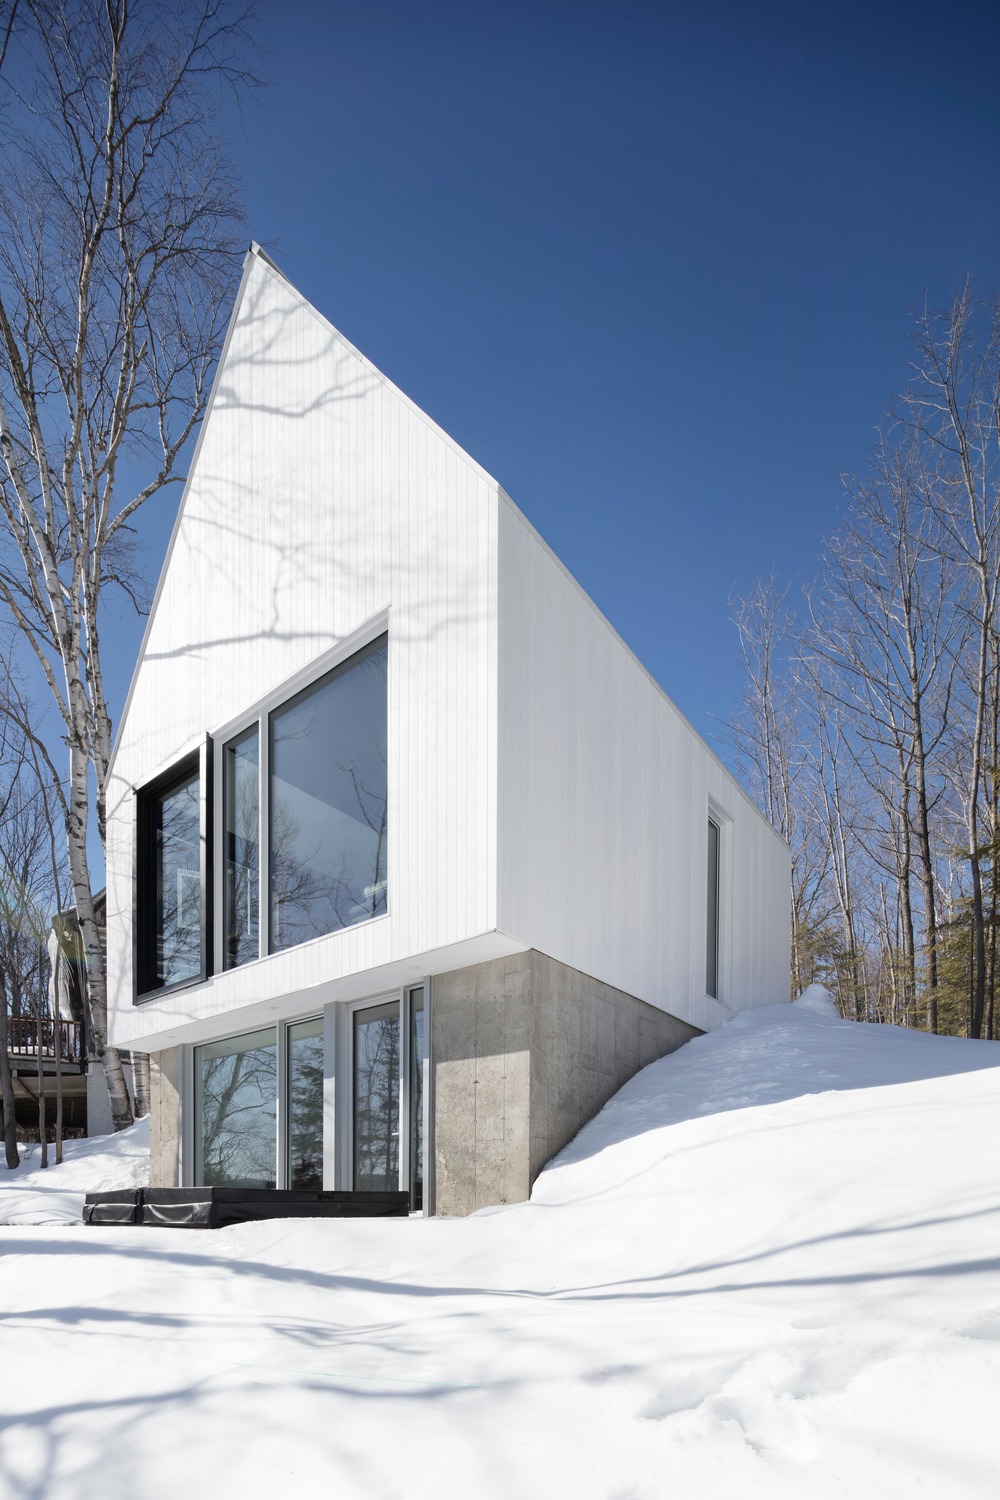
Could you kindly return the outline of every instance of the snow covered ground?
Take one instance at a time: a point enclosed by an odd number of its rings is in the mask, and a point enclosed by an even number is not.
[[[148,1117],[110,1141],[104,1137],[64,1142],[64,1163],[54,1168],[54,1147],[50,1144],[48,1154],[50,1166],[43,1170],[40,1163],[40,1148],[37,1144],[20,1147],[21,1165],[11,1173],[0,1162],[0,1225],[28,1224],[33,1225],[79,1224],[86,1192],[110,1189],[122,1189],[147,1185],[149,1173],[149,1121]],[[4,1248],[0,1238],[0,1254]]]
[[[133,1182],[141,1169],[141,1138],[86,1143],[59,1169],[0,1177],[0,1233],[4,1393],[0,1408],[0,1494],[49,1500],[334,1494],[340,1500],[507,1499],[766,1500],[912,1496],[988,1500],[1000,1493],[1000,1172],[1000,1047],[840,1022],[821,995],[803,1001],[746,1015],[639,1074],[539,1179],[532,1201],[460,1220],[267,1223],[214,1232],[89,1228],[52,1221],[77,1211],[81,1189]]]

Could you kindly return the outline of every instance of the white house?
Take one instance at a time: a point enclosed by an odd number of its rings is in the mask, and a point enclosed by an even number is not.
[[[447,1214],[526,1197],[537,1171],[636,1069],[742,1008],[784,997],[788,986],[789,850],[497,484],[309,305],[256,246],[252,248],[115,747],[108,794],[108,948],[112,1041],[154,1056],[152,1183],[409,1188],[415,1204]]]

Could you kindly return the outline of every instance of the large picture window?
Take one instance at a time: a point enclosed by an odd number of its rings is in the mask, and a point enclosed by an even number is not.
[[[221,965],[228,969],[384,914],[387,909],[387,638],[383,635],[295,696],[271,708],[222,746],[220,764],[222,780],[221,859],[217,874],[222,882]]]
[[[276,1183],[276,1140],[275,1117],[278,1081],[276,1031],[270,1028],[199,1047],[195,1050],[195,1186],[275,1187]]]
[[[286,701],[272,701],[221,745],[214,767],[219,814],[215,837],[219,860],[209,880],[212,762],[209,747],[138,793],[136,992],[139,997],[207,977],[212,963],[226,970],[387,913],[387,716],[388,640],[384,634]],[[209,943],[212,904],[221,914],[214,943]]]
[[[137,809],[137,873],[136,982],[139,995],[196,980],[204,975],[206,956],[206,859],[207,817],[204,802],[203,757],[190,759],[139,794]]]
[[[408,1192],[412,1210],[424,1207],[425,1138],[429,1074],[426,985],[406,986],[381,1002],[344,1002],[328,1007],[325,1015],[293,1019],[193,1047],[188,1097],[192,1101],[191,1156],[184,1176],[194,1186]]]
[[[386,808],[387,804],[386,709],[387,643],[384,637],[271,715],[269,812],[270,948],[274,952],[377,916],[386,911]]]

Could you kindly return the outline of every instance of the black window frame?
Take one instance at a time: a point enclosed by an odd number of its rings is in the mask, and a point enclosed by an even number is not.
[[[136,802],[133,879],[133,1004],[145,1003],[204,982],[212,973],[213,924],[212,797],[212,740],[206,736],[199,749],[135,792]],[[156,873],[155,808],[165,795],[193,778],[198,779],[199,827],[199,950],[200,958],[198,972],[169,984],[156,984]]]

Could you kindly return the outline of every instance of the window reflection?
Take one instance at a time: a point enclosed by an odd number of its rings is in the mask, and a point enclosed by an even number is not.
[[[194,775],[186,781],[155,798],[153,804],[153,852],[155,864],[155,906],[154,983],[157,988],[198,976],[201,965],[201,892],[200,857],[199,778]]]
[[[225,812],[225,937],[224,958],[225,968],[232,968],[259,956],[259,770],[258,733],[255,727],[225,747],[223,761]]]
[[[399,1004],[390,1004],[354,1012],[354,1106],[353,1129],[354,1186],[358,1191],[391,1191],[399,1189],[399,1092],[400,1036]]]
[[[324,1051],[322,1018],[317,1018],[289,1026],[287,1076],[288,1150],[287,1184],[291,1189],[321,1189],[323,1185],[323,1097]]]
[[[196,1048],[195,1062],[196,1186],[275,1187],[276,1174],[275,1112],[277,1093],[277,1050],[275,1030],[267,1029]]]
[[[425,1018],[422,987],[410,992],[410,1076],[409,1085],[410,1119],[410,1208],[420,1210],[423,1204],[423,1076],[426,1053],[425,1034]]]
[[[357,656],[271,717],[270,849],[270,944],[273,952],[382,914],[386,909],[386,718],[387,644],[385,636],[361,656]]]

